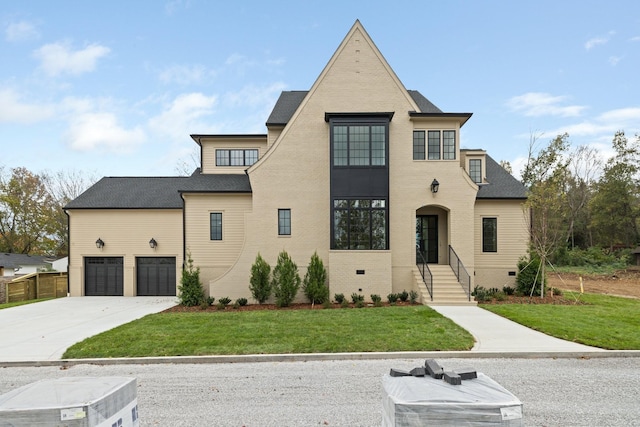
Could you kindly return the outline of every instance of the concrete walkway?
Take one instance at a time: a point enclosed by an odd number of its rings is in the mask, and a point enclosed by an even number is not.
[[[177,297],[67,297],[0,310],[0,362],[21,361],[43,361],[60,359],[68,347],[84,339],[153,313],[159,312],[177,304]]]
[[[473,335],[477,342],[471,351],[484,352],[570,352],[605,351],[601,349],[556,338],[531,329],[476,306],[432,306],[431,308],[450,319]]]

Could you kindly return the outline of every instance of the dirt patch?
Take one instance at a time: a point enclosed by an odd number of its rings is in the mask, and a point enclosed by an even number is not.
[[[585,293],[593,293],[627,297],[640,298],[640,268],[631,268],[617,271],[613,274],[607,275],[582,275],[582,288]],[[580,275],[567,273],[551,273],[547,275],[549,287],[580,292]]]

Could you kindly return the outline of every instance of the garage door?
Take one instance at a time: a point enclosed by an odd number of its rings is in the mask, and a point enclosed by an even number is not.
[[[85,257],[85,296],[123,296],[123,257]]]
[[[176,296],[176,257],[138,257],[136,260],[137,282],[137,296]]]

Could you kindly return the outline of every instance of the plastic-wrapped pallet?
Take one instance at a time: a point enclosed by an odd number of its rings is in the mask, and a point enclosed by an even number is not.
[[[393,427],[442,426],[519,426],[523,426],[522,404],[518,398],[483,373],[478,373],[476,378],[464,381],[459,385],[452,385],[440,379],[436,379],[429,376],[421,377],[408,376],[394,377],[386,374],[383,378],[383,426]]]
[[[45,380],[26,385],[0,396],[0,427],[35,427],[44,426],[77,427],[139,427],[137,400],[137,387],[135,378],[125,377],[70,377],[51,380]]]

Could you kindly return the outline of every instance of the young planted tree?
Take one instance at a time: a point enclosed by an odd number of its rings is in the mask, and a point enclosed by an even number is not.
[[[287,307],[292,303],[296,296],[301,283],[301,280],[299,275],[297,266],[290,257],[286,251],[283,251],[279,254],[277,264],[273,271],[272,286],[276,299],[276,303],[278,307]]]
[[[187,252],[187,261],[186,265],[183,269],[179,288],[180,292],[180,304],[186,306],[198,306],[205,300],[203,287],[200,278],[200,272],[199,267],[194,267],[190,252]]]
[[[259,304],[263,304],[271,296],[272,290],[271,284],[269,279],[271,267],[261,256],[259,252],[255,261],[251,268],[250,284],[249,288],[254,299],[258,301]]]
[[[326,283],[327,278],[327,274],[321,258],[320,258],[315,251],[312,256],[303,280],[303,289],[304,293],[311,302],[313,307],[316,303],[321,304],[329,300],[329,289]]]
[[[556,137],[548,146],[538,151],[537,155],[533,154],[536,139],[533,135],[530,142],[529,157],[523,173],[523,182],[528,188],[528,199],[526,205],[530,210],[530,233],[532,250],[540,260],[541,276],[544,280],[547,261],[549,257],[566,238],[566,179],[568,163],[565,154],[568,148],[568,136],[566,133]],[[544,286],[541,286],[540,296],[544,298]]]

